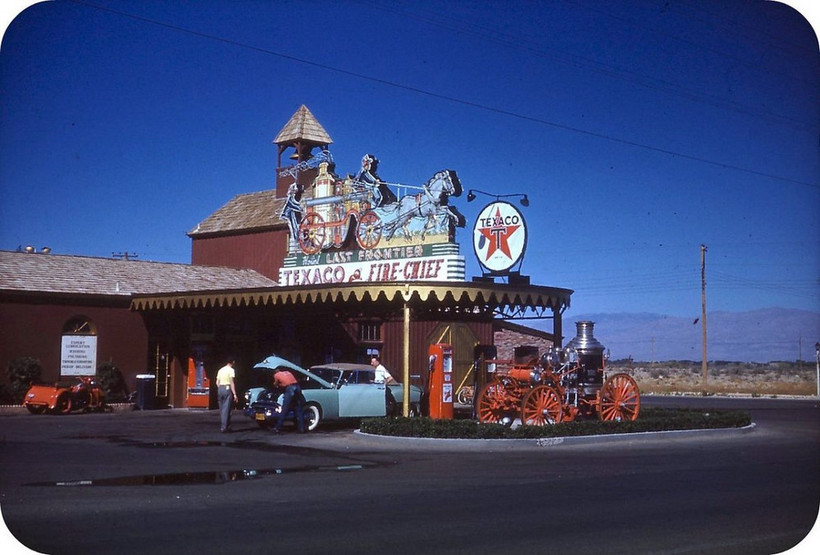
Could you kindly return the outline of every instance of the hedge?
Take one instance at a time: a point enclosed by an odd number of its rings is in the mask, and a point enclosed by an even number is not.
[[[689,409],[664,409],[652,408],[642,410],[640,416],[636,421],[624,422],[602,422],[596,419],[584,419],[545,426],[531,426],[523,425],[513,429],[500,424],[482,424],[472,420],[463,419],[445,420],[426,418],[409,418],[403,417],[371,418],[362,420],[360,428],[363,433],[403,437],[470,439],[516,439],[577,436],[679,430],[728,428],[738,428],[750,425],[751,419],[748,413],[737,411],[709,411]]]

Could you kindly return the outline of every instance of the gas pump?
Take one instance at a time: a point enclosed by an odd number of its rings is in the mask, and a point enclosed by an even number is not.
[[[209,408],[210,384],[204,368],[204,362],[200,353],[194,353],[196,357],[188,357],[187,396],[187,407],[192,408]]]
[[[428,378],[429,388],[429,414],[432,419],[452,419],[454,414],[453,405],[453,376],[452,371],[453,349],[451,344],[431,344],[428,349],[429,359],[429,374]]]

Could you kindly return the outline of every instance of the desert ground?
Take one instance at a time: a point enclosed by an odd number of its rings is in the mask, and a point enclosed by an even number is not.
[[[607,367],[607,374],[620,371],[628,373],[636,380],[642,394],[682,394],[772,396],[817,396],[817,374],[815,362],[784,362],[754,363],[710,361],[707,366],[706,380],[704,385],[701,361],[634,362],[621,360],[610,362]]]

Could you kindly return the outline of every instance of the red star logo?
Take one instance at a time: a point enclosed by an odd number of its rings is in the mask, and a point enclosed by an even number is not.
[[[522,225],[504,225],[502,219],[499,208],[497,209],[492,226],[482,228],[478,231],[489,241],[489,245],[485,260],[489,260],[495,251],[499,250],[509,258],[512,259],[508,242],[509,239]]]

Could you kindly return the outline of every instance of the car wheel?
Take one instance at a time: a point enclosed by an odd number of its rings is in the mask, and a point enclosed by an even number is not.
[[[304,407],[303,412],[304,425],[305,425],[307,431],[313,431],[319,426],[322,416],[320,407],[314,403],[309,403]]]
[[[41,405],[37,405],[27,404],[26,407],[28,411],[32,414],[41,414],[45,411],[46,407],[47,406]]]

